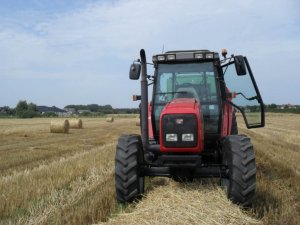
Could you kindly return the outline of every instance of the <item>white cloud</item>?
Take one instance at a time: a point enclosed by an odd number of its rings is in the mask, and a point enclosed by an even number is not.
[[[85,81],[86,89],[103,90],[106,94],[108,86],[123,89],[126,95],[131,95],[130,89],[138,90],[138,83],[127,80],[128,66],[133,59],[138,57],[139,49],[144,47],[148,54],[148,59],[153,54],[161,51],[163,44],[166,50],[181,49],[211,49],[217,51],[226,46],[230,53],[244,54],[250,56],[253,66],[259,65],[257,78],[264,87],[266,81],[265,77],[260,77],[259,72],[266,71],[266,66],[257,60],[265,59],[268,65],[272,65],[271,60],[282,53],[289,54],[296,57],[300,49],[299,38],[300,34],[298,5],[297,1],[236,1],[204,1],[192,0],[188,1],[178,0],[154,0],[150,1],[142,0],[121,0],[119,1],[101,1],[85,5],[85,7],[58,13],[53,12],[44,14],[30,10],[23,12],[21,16],[16,16],[12,19],[0,17],[0,42],[0,78],[30,78],[67,80],[72,78]],[[113,104],[126,106],[128,101],[120,98],[117,94],[111,94]],[[65,99],[66,104],[71,101],[75,103],[76,99],[72,100],[72,96]],[[115,83],[110,82],[108,77],[114,74]],[[89,91],[80,99],[90,99]],[[119,80],[123,81],[122,85],[117,85]],[[100,85],[98,89],[95,83]]]

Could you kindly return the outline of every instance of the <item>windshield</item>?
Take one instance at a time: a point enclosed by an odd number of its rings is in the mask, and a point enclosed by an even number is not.
[[[217,98],[217,94],[216,81],[213,62],[208,62],[204,63],[196,63],[174,64],[159,64],[157,70],[155,83],[155,87],[153,95],[154,111],[154,116],[156,129],[158,132],[159,124],[159,119],[161,112],[167,103],[171,101],[175,98],[194,98],[200,102],[204,120],[210,120],[209,124],[205,122],[204,128],[206,132],[215,133],[218,129],[218,124],[219,108]]]
[[[214,70],[212,62],[207,63],[203,63],[175,64],[163,64],[159,65],[158,70],[156,82],[155,99],[155,103],[165,103],[170,102],[174,98],[194,98],[202,102],[202,101],[215,100],[216,98],[216,88],[215,83]]]

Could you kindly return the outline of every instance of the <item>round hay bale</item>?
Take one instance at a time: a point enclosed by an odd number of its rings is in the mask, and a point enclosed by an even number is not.
[[[112,122],[110,123],[114,122],[114,117],[107,117],[106,120],[106,122]]]
[[[69,131],[69,121],[67,120],[56,120],[54,121],[55,120],[51,121],[50,126],[50,132],[53,133],[68,133]]]
[[[136,124],[135,122],[136,126],[140,126],[140,119],[136,120]]]
[[[78,118],[73,118],[75,119],[70,119],[69,122],[69,128],[72,129],[82,129],[82,120]]]

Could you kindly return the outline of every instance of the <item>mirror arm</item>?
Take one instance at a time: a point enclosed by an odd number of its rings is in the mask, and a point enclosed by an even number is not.
[[[155,76],[151,75],[147,75],[147,79],[153,81],[155,80]]]
[[[241,92],[237,92],[239,93],[236,93],[236,95],[241,95],[247,100],[251,101],[256,99],[257,101],[257,96],[255,96],[248,98]]]
[[[219,61],[221,62],[219,63],[223,63],[227,61],[228,59],[230,61],[233,57],[234,59],[234,55],[232,54],[229,58],[225,58]]]
[[[233,59],[234,55],[233,55],[229,58],[229,62],[224,65],[220,66],[223,67],[225,67],[226,65],[226,67],[223,73],[225,75],[226,72],[228,68],[228,66],[234,63],[234,61],[230,61]]]

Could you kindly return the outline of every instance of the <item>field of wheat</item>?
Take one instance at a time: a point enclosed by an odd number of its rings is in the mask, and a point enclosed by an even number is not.
[[[144,197],[140,201],[127,206],[115,203],[114,176],[114,165],[115,143],[121,133],[139,133],[139,127],[135,126],[136,119],[130,118],[118,118],[112,123],[107,123],[104,118],[83,119],[83,129],[70,130],[69,134],[55,134],[49,132],[50,119],[0,119],[0,224],[147,224],[297,224],[300,219],[300,164],[300,116],[289,114],[271,114],[267,116],[266,128],[251,130],[247,130],[239,120],[239,132],[250,136],[255,147],[258,171],[257,178],[257,198],[252,210],[244,210],[227,200],[223,190],[218,186],[218,182],[214,180],[198,180],[192,183],[176,183],[170,179],[162,178],[147,179],[147,190]]]
[[[255,214],[266,224],[278,225],[285,224],[300,224],[300,149],[300,115],[294,114],[267,114],[265,128],[247,130],[243,124],[243,121],[239,120],[239,132],[250,136],[255,149],[257,168],[257,198],[254,207]]]

